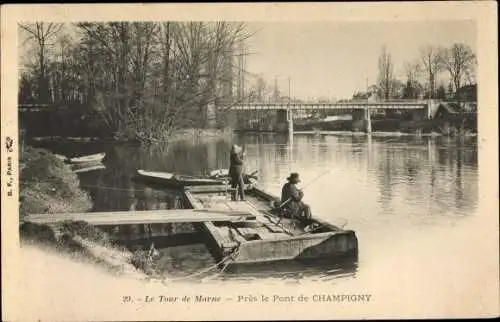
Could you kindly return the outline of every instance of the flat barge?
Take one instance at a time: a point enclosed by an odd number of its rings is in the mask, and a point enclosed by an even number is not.
[[[358,241],[354,231],[337,227],[316,217],[312,217],[312,225],[306,225],[295,219],[283,218],[274,210],[273,203],[279,199],[275,196],[255,186],[246,192],[246,201],[231,201],[227,188],[219,186],[205,186],[203,187],[186,187],[183,192],[186,207],[199,210],[241,212],[252,216],[252,220],[236,222],[202,222],[194,223],[196,230],[202,234],[211,253],[217,261],[221,261],[225,258],[234,254],[231,264],[260,264],[272,262],[295,261],[322,261],[339,262],[357,260],[358,254]]]

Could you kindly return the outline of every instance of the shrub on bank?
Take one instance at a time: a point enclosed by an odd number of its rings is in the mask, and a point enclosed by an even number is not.
[[[20,184],[20,217],[30,213],[86,212],[92,208],[92,204],[89,195],[79,188],[79,181],[77,175],[73,173],[69,166],[48,151],[43,149],[36,149],[31,147],[27,147],[20,157],[21,172],[19,180]]]
[[[135,251],[130,259],[130,263],[137,269],[143,272],[147,275],[151,277],[160,277],[162,273],[160,269],[155,261],[151,256],[147,250],[139,249]]]

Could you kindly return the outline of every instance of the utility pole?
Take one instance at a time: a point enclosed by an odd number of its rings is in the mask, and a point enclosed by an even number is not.
[[[291,77],[288,77],[288,92],[289,102],[289,106],[291,103]]]
[[[245,96],[245,69],[246,62],[245,60],[246,50],[244,42],[243,41],[241,42],[242,46],[242,71],[241,75],[242,79],[241,78],[242,86],[242,91],[241,96],[242,94],[242,100]]]
[[[245,53],[245,49],[243,41],[242,40],[239,44],[238,57],[238,100],[241,102],[244,96],[244,75],[245,63],[244,59]]]
[[[278,100],[278,87],[277,76],[275,76],[274,85],[274,100],[276,104]]]

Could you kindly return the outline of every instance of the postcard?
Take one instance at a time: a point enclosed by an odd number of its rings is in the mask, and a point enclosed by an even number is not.
[[[3,319],[8,321],[177,320],[268,320],[499,317],[498,117],[497,30],[496,2],[458,2],[330,3],[284,3],[3,5],[1,12],[2,275]]]

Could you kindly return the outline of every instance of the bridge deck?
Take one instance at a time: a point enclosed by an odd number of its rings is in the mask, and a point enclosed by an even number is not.
[[[234,110],[284,110],[288,109],[293,110],[314,110],[337,109],[347,109],[345,110],[354,109],[422,109],[427,106],[427,102],[423,101],[414,101],[412,102],[357,102],[335,103],[257,103],[242,104],[231,107]]]

